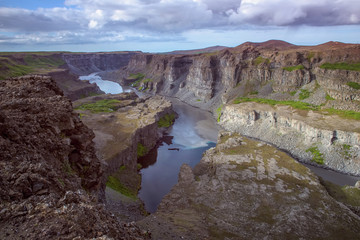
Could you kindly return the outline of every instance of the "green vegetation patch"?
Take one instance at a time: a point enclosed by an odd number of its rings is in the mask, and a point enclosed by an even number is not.
[[[220,122],[221,115],[222,113],[222,109],[223,105],[222,104],[219,108],[218,107],[216,111],[217,115],[217,122]]]
[[[300,65],[295,66],[283,67],[283,70],[291,72],[297,70],[305,69],[304,68],[304,66],[300,64]]]
[[[326,94],[325,98],[327,101],[334,100],[336,100],[328,94]]]
[[[126,187],[115,177],[110,175],[108,178],[107,183],[106,181],[106,186],[113,189],[114,190],[134,200],[138,199],[137,198],[137,197],[136,193],[135,193]]]
[[[343,70],[356,71],[360,71],[360,63],[350,63],[341,62],[337,63],[325,63],[320,66],[320,68],[324,69],[337,70],[335,69]]]
[[[130,74],[128,78],[131,79],[135,80],[134,81],[131,85],[131,86],[136,87],[138,87],[145,77],[145,74],[139,73],[135,74]],[[151,79],[148,80],[151,81]]]
[[[301,89],[300,91],[301,91],[299,95],[299,99],[302,100],[306,99],[310,97],[311,92],[305,89]]]
[[[108,112],[112,112],[118,109],[118,103],[120,103],[120,101],[115,99],[103,99],[105,100],[100,100],[94,103],[90,103],[84,104],[75,109],[78,110],[88,110],[92,112],[93,113]]]
[[[305,110],[320,110],[320,107],[312,104],[296,101],[289,100],[287,101],[280,101],[269,99],[257,98],[239,97],[240,98],[236,98],[233,103],[236,104],[242,103],[245,102],[255,102],[263,104],[268,104],[273,106],[278,105],[285,105],[290,106],[296,109]]]
[[[258,57],[254,60],[254,64],[257,65],[259,65],[263,63],[269,64],[270,63],[270,59],[264,58],[260,56]]]
[[[1,70],[0,79],[5,79],[11,77],[16,77],[25,75],[38,72],[48,71],[52,69],[55,69],[66,63],[58,56],[32,54],[31,56],[30,54],[26,54],[23,59],[23,61],[18,61],[9,57],[0,57],[0,68]]]
[[[358,90],[360,89],[360,84],[355,82],[348,82],[347,85],[352,88]]]
[[[174,122],[175,118],[175,114],[171,113],[173,114],[167,114],[160,118],[158,122],[158,126],[159,128],[163,127],[167,127],[166,128],[171,126]]]
[[[55,56],[40,57],[38,56],[28,55],[24,57],[24,60],[28,66],[30,66],[34,68],[43,68],[47,69],[52,68],[56,68],[66,63],[65,62],[65,61],[59,57]]]
[[[360,120],[360,112],[358,112],[350,110],[340,110],[332,108],[328,109],[325,109],[321,110],[320,106],[315,105],[298,101],[294,101],[290,100],[286,101],[280,101],[269,99],[258,98],[238,97],[240,98],[236,98],[233,102],[235,104],[239,104],[245,102],[254,102],[263,104],[267,104],[272,106],[279,105],[285,105],[290,106],[296,109],[303,110],[322,111],[320,112],[327,115],[331,115],[335,114],[345,119],[349,119]]]
[[[343,154],[345,159],[350,159],[351,157],[350,150],[351,146],[347,144],[343,144],[342,146]]]
[[[326,109],[322,111],[331,115],[334,114],[335,114],[343,118],[348,119],[360,120],[360,112],[358,112],[350,110],[340,110],[332,108],[328,109]]]
[[[356,188],[347,186],[340,186],[336,184],[324,180],[320,178],[321,184],[325,187],[329,194],[331,196],[338,201],[342,202],[342,203],[353,206],[360,206],[360,190]]]
[[[148,153],[148,149],[143,145],[144,144],[138,143],[137,148],[137,157],[139,158],[144,156]]]
[[[315,56],[315,53],[313,52],[309,52],[308,56],[307,57],[307,58],[310,63],[311,59]]]
[[[291,96],[294,96],[297,92],[298,91],[293,91],[289,93]]]
[[[324,164],[324,160],[323,155],[319,150],[318,147],[314,146],[315,147],[311,147],[306,150],[306,152],[308,152],[312,153],[313,157],[311,161],[316,163],[320,165],[323,165]]]

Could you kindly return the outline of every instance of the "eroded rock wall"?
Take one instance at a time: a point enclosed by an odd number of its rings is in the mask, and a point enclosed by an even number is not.
[[[137,52],[117,52],[119,53],[113,52],[115,53],[64,53],[62,56],[72,72],[78,75],[86,75],[95,72],[115,70],[127,65],[130,58]]]
[[[224,107],[221,117],[220,123],[225,129],[262,140],[271,143],[280,148],[289,152],[302,161],[312,162],[314,156],[308,149],[315,146],[322,155],[323,153],[324,166],[334,170],[349,174],[360,175],[360,122],[356,120],[344,119],[336,115],[325,115],[311,111],[299,110],[295,110],[288,106],[278,106],[274,107],[265,104],[251,103],[243,103],[239,104],[231,104]]]
[[[273,93],[287,93],[298,90],[306,84],[316,81],[322,89],[335,99],[345,101],[359,100],[360,95],[358,91],[346,85],[350,82],[360,83],[358,72],[345,70],[327,70],[319,67],[325,63],[350,62],[360,62],[360,49],[359,45],[330,43],[312,47],[291,46],[286,48],[266,47],[266,43],[257,45],[248,43],[232,49],[225,49],[218,52],[193,55],[138,54],[133,56],[126,67],[119,71],[119,79],[126,80],[131,73],[142,73],[152,81],[140,85],[142,90],[178,98],[192,105],[207,108],[227,102],[235,97],[248,95],[255,92],[265,97]],[[299,65],[301,69],[290,69]],[[292,98],[288,94],[286,98]]]

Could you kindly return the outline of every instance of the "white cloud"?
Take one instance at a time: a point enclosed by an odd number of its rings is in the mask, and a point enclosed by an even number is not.
[[[185,31],[202,31],[218,29],[247,29],[251,26],[282,27],[284,28],[296,26],[326,26],[349,25],[360,25],[360,0],[354,0],[223,0],[121,0],[66,0],[63,8],[40,8],[36,10],[32,10],[13,8],[0,8],[0,32],[8,32],[5,38],[1,38],[2,43],[9,42],[16,43],[29,41],[34,43],[47,41],[59,43],[80,42],[97,42],[101,41],[112,42],[116,41],[120,42],[132,38],[142,42],[145,38],[149,41],[158,41],[162,39],[169,39],[173,41]]]

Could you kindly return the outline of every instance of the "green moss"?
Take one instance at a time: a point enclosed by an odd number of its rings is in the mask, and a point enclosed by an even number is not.
[[[64,181],[63,180],[63,179],[58,178],[58,181],[63,188],[65,185]]]
[[[270,63],[270,59],[264,58],[260,56],[258,57],[254,60],[254,64],[257,65],[259,65],[263,63],[269,64]]]
[[[336,99],[332,98],[329,94],[326,94],[325,98],[327,101],[334,100]]]
[[[159,128],[164,127],[166,128],[171,126],[174,122],[175,118],[175,114],[171,113],[173,114],[167,114],[160,118],[158,122],[158,126]]]
[[[351,157],[350,150],[351,146],[347,144],[343,144],[342,146],[343,154],[345,159],[350,159]]]
[[[311,147],[306,150],[306,152],[308,152],[312,153],[313,157],[311,161],[316,163],[320,165],[323,165],[324,164],[324,160],[323,155],[319,150],[318,147],[314,146],[315,147]]]
[[[300,91],[301,91],[299,95],[299,99],[302,100],[306,99],[310,97],[311,92],[309,92],[309,91],[305,89],[301,89]]]
[[[66,160],[63,164],[63,171],[70,175],[74,175],[75,173],[75,172],[72,168],[69,162],[69,161]]]
[[[88,110],[92,112],[93,113],[108,112],[112,112],[116,110],[117,108],[118,103],[120,103],[120,101],[115,99],[103,99],[105,100],[100,100],[94,103],[90,103],[84,104],[75,109],[78,110]]]
[[[283,67],[283,70],[291,72],[297,70],[305,69],[304,68],[304,66],[300,64],[301,65],[293,66]]]
[[[130,74],[128,78],[129,79],[133,79],[134,81],[131,85],[131,86],[136,87],[138,87],[145,77],[145,75],[141,73],[136,73],[138,74]],[[150,81],[151,81],[151,79],[147,80]]]
[[[137,170],[140,170],[142,167],[143,166],[139,163],[137,163]]]
[[[355,82],[348,82],[347,85],[352,88],[358,90],[360,89],[360,84]]]
[[[222,113],[222,109],[223,105],[222,105],[216,109],[217,117],[217,122],[220,122],[221,115]]]
[[[152,82],[153,80],[149,78],[145,79],[144,78],[143,83],[145,83]]]
[[[289,93],[291,96],[294,96],[297,92],[298,91],[293,91]]]
[[[114,190],[134,200],[138,199],[137,198],[137,197],[136,193],[135,193],[126,187],[115,177],[110,175],[108,178],[107,183],[106,181],[106,186],[113,189]]]
[[[260,92],[256,91],[252,91],[248,94],[252,95],[256,95]]]
[[[137,157],[139,158],[144,156],[148,153],[148,149],[143,145],[144,144],[138,143],[137,148]]]
[[[202,100],[200,99],[195,100],[198,102],[199,102]]]
[[[360,63],[351,63],[339,62],[337,63],[325,63],[320,66],[320,68],[334,70],[338,69],[341,70],[358,71],[360,71]]]
[[[307,58],[310,63],[311,59],[315,56],[315,53],[313,52],[309,52],[308,56],[307,57]]]

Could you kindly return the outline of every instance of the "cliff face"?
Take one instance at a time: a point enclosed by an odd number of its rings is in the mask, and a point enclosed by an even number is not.
[[[220,123],[225,129],[272,143],[276,146],[289,152],[302,161],[311,163],[314,159],[314,154],[310,149],[315,147],[321,156],[319,155],[318,163],[331,169],[349,174],[360,175],[360,122],[356,120],[346,120],[335,115],[324,115],[312,111],[298,110],[292,108],[288,106],[272,106],[264,104],[252,103],[241,103],[228,105],[224,107],[221,118]]]
[[[115,52],[113,53],[78,53],[80,54],[72,53],[64,53],[62,57],[69,67],[72,72],[78,75],[85,75],[96,72],[115,70],[125,66],[129,63],[129,59],[138,52]]]
[[[64,95],[70,99],[70,100],[74,101],[78,99],[83,98],[90,95],[96,94],[100,94],[105,93],[95,84],[91,84],[87,81],[79,80],[78,76],[73,74],[68,70],[63,69],[65,70],[52,71],[45,75],[47,75],[51,77],[56,83],[59,88],[63,91]]]
[[[216,148],[209,149],[204,155],[200,162],[193,170],[187,165],[183,165],[179,174],[179,181],[163,199],[156,213],[143,220],[139,224],[150,229],[154,238],[159,239],[311,239],[356,239],[360,230],[360,218],[350,210],[330,197],[315,175],[309,170],[284,153],[269,145],[245,138],[235,134],[221,133]]]
[[[151,150],[163,135],[167,128],[159,126],[158,122],[165,117],[175,117],[171,102],[159,96],[152,97],[147,99],[139,98],[134,92],[114,95],[101,95],[78,100],[73,103],[85,124],[94,131],[95,135],[94,141],[97,154],[100,160],[104,162],[104,166],[105,173],[102,180],[102,187],[105,188],[105,183],[110,179],[117,179],[128,191],[122,191],[112,186],[106,188],[106,206],[122,221],[135,221],[144,218],[143,202],[137,198],[137,193],[140,187],[141,181],[141,177],[138,171],[140,166],[137,163],[138,158]],[[96,112],[85,106],[94,106],[100,103],[104,104],[104,101],[112,101],[114,105],[109,105],[101,111]],[[128,199],[124,196],[129,196],[129,192],[131,199]],[[113,108],[110,112],[109,107]]]
[[[81,122],[77,114],[73,112],[71,102],[63,96],[60,90],[52,79],[48,77],[31,76],[0,81],[0,210],[0,239],[45,239],[64,238],[68,239],[79,238],[113,237],[119,239],[141,236],[140,230],[134,226],[124,226],[108,213],[98,201],[103,171],[101,164],[96,156],[93,141],[94,133]]]
[[[270,41],[262,44],[246,43],[235,48],[222,50],[218,52],[193,55],[174,55],[142,54],[134,55],[127,66],[119,72],[120,78],[125,79],[132,73],[142,73],[152,81],[143,82],[140,86],[150,92],[177,97],[193,105],[205,108],[227,102],[234,97],[247,95],[255,92],[260,95],[268,96],[274,93],[283,93],[282,98],[292,98],[287,92],[296,91],[307,84],[316,81],[321,89],[335,99],[349,101],[359,99],[360,95],[356,90],[348,86],[348,82],[359,82],[359,72],[344,70],[332,70],[319,68],[325,63],[335,63],[344,62],[353,63],[360,62],[360,45],[329,43],[312,47],[306,47],[296,46],[278,41]]]

